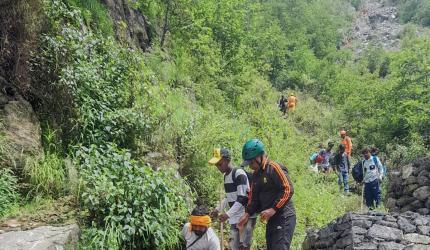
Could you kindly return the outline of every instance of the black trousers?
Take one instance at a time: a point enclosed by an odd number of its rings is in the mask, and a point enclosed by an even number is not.
[[[291,244],[296,224],[296,216],[294,211],[289,207],[285,206],[285,207],[277,211],[274,216],[270,218],[266,226],[266,238],[267,250],[286,250],[290,249]]]

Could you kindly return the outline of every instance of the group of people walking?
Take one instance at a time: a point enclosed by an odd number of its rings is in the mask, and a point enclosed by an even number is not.
[[[290,95],[286,99],[284,95],[282,95],[279,101],[278,106],[280,110],[283,114],[285,116],[287,112],[292,112],[295,110],[298,100],[294,93],[290,93]]]
[[[352,173],[354,180],[358,183],[363,185],[363,195],[365,204],[369,209],[373,209],[379,206],[381,201],[381,189],[380,185],[386,173],[385,167],[378,156],[379,151],[376,147],[370,148],[363,148],[361,152],[361,159],[353,167],[351,164],[351,156],[353,147],[351,138],[347,134],[346,130],[342,130],[340,133],[341,139],[336,152],[332,152],[335,144],[330,141],[325,149],[320,148],[318,152],[314,153],[310,156],[311,170],[317,172],[329,173],[334,172],[338,177],[339,190],[345,193],[345,195],[349,195],[349,175]]]
[[[296,216],[294,207],[291,199],[294,192],[294,188],[285,166],[270,159],[261,141],[253,138],[245,143],[242,150],[243,161],[240,168],[233,167],[230,150],[223,148],[214,149],[213,156],[208,163],[214,165],[224,176],[224,187],[226,195],[214,211],[210,213],[204,206],[198,206],[192,213],[182,232],[186,242],[186,249],[195,250],[220,250],[220,242],[211,226],[211,218],[218,218],[221,223],[228,222],[230,226],[230,237],[229,244],[231,250],[246,250],[251,249],[252,237],[258,215],[266,223],[266,239],[267,249],[274,250],[285,250],[290,248],[296,223]],[[243,169],[248,165],[253,171],[252,175]]]

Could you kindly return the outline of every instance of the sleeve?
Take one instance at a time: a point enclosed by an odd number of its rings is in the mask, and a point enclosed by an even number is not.
[[[236,174],[236,183],[235,183],[237,188],[236,190],[237,198],[231,208],[227,212],[227,214],[230,218],[233,214],[237,213],[247,205],[247,199],[248,201],[247,192],[249,190],[249,186],[248,179],[244,170],[240,169],[238,169],[235,174]]]
[[[380,161],[379,157],[376,157],[377,165],[380,176],[381,179],[384,173],[384,171],[382,163]]]
[[[182,231],[182,235],[185,240],[186,238],[187,232],[189,232],[190,228],[189,230],[190,226],[190,223],[185,223],[187,224],[184,224]]]
[[[250,190],[248,198],[249,200],[248,204],[246,208],[246,213],[250,214],[248,215],[252,215],[254,214],[258,211],[260,207],[260,203],[258,197],[259,189],[258,182],[253,181],[250,186]],[[256,175],[254,173],[253,180],[257,179],[256,178]]]
[[[277,197],[272,207],[276,210],[277,210],[281,208],[290,200],[292,196],[294,191],[293,190],[290,179],[286,170],[283,170],[280,165],[276,163],[272,163],[271,165],[270,163],[271,170],[269,170],[270,172],[271,177],[276,187],[278,187],[276,192],[278,193],[276,195]]]

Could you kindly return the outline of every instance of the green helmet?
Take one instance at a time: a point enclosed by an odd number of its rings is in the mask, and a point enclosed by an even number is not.
[[[248,140],[244,145],[242,151],[242,157],[244,161],[247,161],[252,159],[256,157],[264,154],[265,152],[263,143],[260,140],[256,139],[250,139],[252,140]]]

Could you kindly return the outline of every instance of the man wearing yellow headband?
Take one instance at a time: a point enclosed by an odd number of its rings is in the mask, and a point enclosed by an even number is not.
[[[215,210],[213,214],[215,217],[219,212],[224,211],[224,207],[228,204],[228,211],[219,215],[219,219],[221,222],[228,221],[231,227],[229,244],[231,250],[249,250],[251,246],[253,229],[254,229],[256,221],[256,216],[251,217],[246,226],[240,232],[236,225],[245,212],[245,208],[248,202],[249,182],[246,172],[241,168],[234,168],[231,162],[231,155],[228,149],[224,148],[218,148],[214,150],[213,156],[209,161],[210,164],[215,165],[220,172],[224,174],[224,186],[226,197],[218,206]]]
[[[198,206],[193,210],[188,222],[184,226],[182,232],[184,238],[186,242],[186,250],[220,250],[220,241],[214,231],[211,227],[211,219],[209,216],[208,210],[203,206]]]

